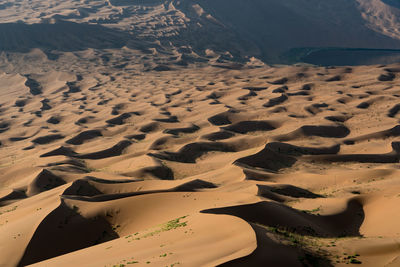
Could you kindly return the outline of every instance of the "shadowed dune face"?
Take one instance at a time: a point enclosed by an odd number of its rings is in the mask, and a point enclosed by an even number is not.
[[[52,134],[50,135],[44,136],[33,139],[32,142],[36,144],[47,144],[59,139],[63,139],[65,137],[59,134]]]
[[[256,224],[251,224],[252,227],[256,235],[258,247],[252,254],[245,257],[233,260],[225,263],[219,266],[224,267],[254,265],[275,266],[279,265],[286,266],[293,266],[316,265],[316,264],[329,267],[334,265],[329,261],[318,255],[314,255],[305,249],[297,249],[288,244],[283,244],[276,241],[282,233],[277,230],[277,234],[273,235],[267,230]],[[269,251],[271,256],[267,256],[265,251]]]
[[[228,214],[240,217],[249,222],[259,224],[270,227],[276,227],[307,235],[344,237],[347,236],[360,236],[359,229],[364,219],[364,212],[361,204],[355,200],[351,200],[347,205],[346,210],[341,213],[327,216],[312,215],[294,210],[272,202],[261,202],[249,205],[208,210],[202,211],[206,213]],[[268,216],[266,214],[274,214],[278,216]],[[266,216],[260,216],[260,214],[265,214]]]
[[[66,182],[51,172],[45,169],[39,173],[31,183],[28,187],[26,193],[29,197],[35,194],[39,194],[41,192],[53,189],[54,188],[62,185]]]
[[[231,125],[223,128],[225,130],[234,132],[244,134],[251,132],[264,131],[269,131],[274,130],[278,127],[275,126],[273,122],[263,121],[243,121],[236,124]]]
[[[72,209],[62,204],[46,217],[37,228],[25,251],[24,255],[19,263],[19,266],[24,266],[50,258],[68,253],[103,242],[118,238],[118,234],[112,230],[112,227],[105,218],[98,217],[96,218],[86,218],[80,215],[79,211],[76,207]]]
[[[173,63],[169,64],[170,70],[160,71],[152,70],[154,66],[166,64],[173,55],[167,53],[156,57],[126,48],[105,50],[88,50],[61,55],[50,62],[37,51],[22,55],[37,63],[38,72],[23,71],[23,75],[0,73],[0,249],[7,257],[0,256],[0,265],[13,266],[32,264],[38,266],[111,266],[132,263],[149,266],[311,266],[315,263],[325,266],[344,265],[355,259],[368,266],[385,266],[398,257],[399,181],[399,107],[399,65],[345,68],[339,67],[284,66],[274,67],[248,65],[216,67],[217,62],[184,67]],[[15,70],[10,62],[2,61],[1,66]],[[8,54],[12,60],[26,60],[14,54]],[[121,60],[128,64],[122,68],[114,64]]]
[[[80,145],[84,143],[86,141],[97,137],[102,136],[101,132],[97,130],[91,130],[83,132],[80,133],[76,136],[66,141],[66,143],[76,145]]]

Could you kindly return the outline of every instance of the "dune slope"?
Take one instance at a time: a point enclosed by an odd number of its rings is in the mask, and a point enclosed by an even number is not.
[[[51,63],[54,70],[46,71],[50,61],[39,50],[23,55],[14,54],[14,63],[31,57],[43,71],[34,73],[29,67],[19,67],[3,61],[4,66],[21,74],[1,74],[0,132],[0,266],[100,266],[115,266],[135,264],[139,266],[299,266],[315,264],[326,266],[340,266],[360,261],[366,266],[398,266],[399,259],[400,226],[399,169],[400,151],[398,65],[344,68],[300,67],[276,67],[213,63],[193,65],[185,67],[170,63],[167,68],[142,70],[148,66],[130,63],[121,69],[112,64],[122,53],[135,54],[127,48],[109,51],[113,56],[107,64],[99,64],[87,58],[99,58],[93,50],[63,55]],[[88,64],[75,67],[80,60]]]

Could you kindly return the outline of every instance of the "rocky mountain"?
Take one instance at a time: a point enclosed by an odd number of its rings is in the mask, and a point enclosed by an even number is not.
[[[17,1],[4,0],[0,2],[0,49],[4,51],[17,52],[27,52],[34,48],[40,48],[49,53],[53,51],[73,51],[91,48],[99,49],[127,47],[149,51],[178,51],[185,56],[196,54],[196,57],[207,57],[207,53],[216,53],[227,59],[245,60],[253,56],[269,63],[292,63],[303,59],[321,48],[338,49],[400,49],[400,15],[399,2],[392,0],[263,0],[100,0],[63,1],[49,0]]]

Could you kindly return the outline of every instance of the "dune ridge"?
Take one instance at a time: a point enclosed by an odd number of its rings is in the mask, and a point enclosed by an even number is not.
[[[400,91],[397,85],[399,65],[341,68],[298,66],[275,67],[243,65],[238,69],[202,64],[185,67],[172,64],[170,70],[142,72],[142,64],[130,70],[91,65],[93,69],[107,68],[107,72],[70,71],[66,68],[38,73],[25,71],[20,74],[1,74],[0,79],[9,91],[2,94],[0,114],[0,238],[0,266],[71,266],[112,266],[136,264],[150,266],[256,266],[260,265],[299,266],[315,264],[326,266],[343,266],[352,261],[360,261],[366,266],[396,266],[399,260],[400,227],[398,164],[400,160],[398,102]],[[53,62],[61,68],[63,58]]]

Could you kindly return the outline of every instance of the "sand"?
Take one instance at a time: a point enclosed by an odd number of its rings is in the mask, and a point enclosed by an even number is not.
[[[217,266],[344,266],[350,263],[362,262],[363,266],[400,266],[400,196],[399,169],[400,149],[399,106],[400,88],[398,84],[400,65],[325,68],[306,66],[282,66],[224,65],[217,62],[188,66],[168,65],[168,68],[143,71],[143,65],[122,69],[89,63],[88,67],[72,64],[80,60],[99,57],[91,49],[70,56],[64,55],[54,62],[53,71],[41,66],[51,66],[47,58],[35,57],[40,71],[35,72],[28,66],[7,65],[13,72],[0,74],[0,266]],[[121,50],[110,51],[117,58]],[[126,47],[124,53],[135,54]],[[41,55],[36,49],[30,55]]]
[[[164,0],[18,1],[0,0],[0,266],[120,266],[344,266],[351,265],[400,267],[400,140],[400,64],[350,67],[316,67],[305,64],[268,66],[262,62],[296,63],[303,56],[329,55],[334,60],[352,53],[351,63],[397,62],[399,56],[361,49],[355,57],[352,48],[400,48],[398,4],[391,0],[286,0],[254,0],[249,4],[231,0]]]

